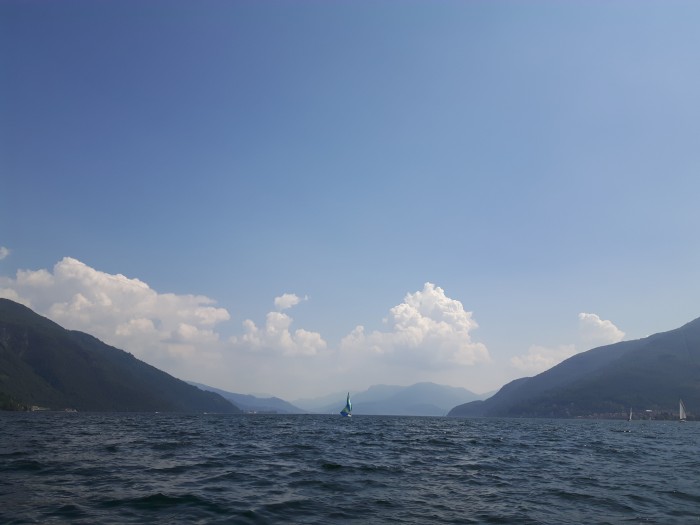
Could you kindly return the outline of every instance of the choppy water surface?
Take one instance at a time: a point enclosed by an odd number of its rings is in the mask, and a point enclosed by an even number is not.
[[[269,416],[19,413],[1,413],[0,418],[0,523],[315,523],[385,523],[408,524],[447,523],[700,523],[700,425],[693,423],[638,421],[503,420],[393,417]]]

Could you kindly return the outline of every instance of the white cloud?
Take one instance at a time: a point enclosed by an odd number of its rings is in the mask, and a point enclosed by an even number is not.
[[[550,348],[533,344],[528,350],[528,354],[514,357],[510,359],[511,365],[524,372],[534,375],[547,370],[576,354],[577,352],[575,345],[571,344],[567,345],[561,345],[555,348]]]
[[[0,246],[0,260],[2,260],[6,258],[11,252],[10,251],[7,247],[3,246]]]
[[[528,350],[527,354],[516,356],[510,359],[510,364],[519,370],[532,374],[536,374],[549,369],[572,356],[580,352],[575,344],[558,345],[554,348],[538,345],[532,345]],[[609,320],[601,320],[598,315],[590,313],[580,313],[578,317],[579,321],[579,334],[587,349],[591,348],[589,344],[594,343],[598,345],[614,343],[622,340],[625,334],[620,330]]]
[[[140,359],[180,378],[193,380],[234,391],[251,392],[269,391],[281,396],[283,389],[310,388],[325,381],[325,387],[332,388],[332,379],[325,372],[332,354],[325,351],[328,345],[319,333],[301,328],[292,331],[293,319],[283,311],[308,298],[285,293],[274,300],[277,311],[268,313],[264,326],[259,328],[250,319],[244,322],[242,336],[230,340],[222,338],[217,329],[231,317],[226,309],[217,307],[214,300],[200,295],[181,295],[157,292],[141,280],[99,271],[75,259],[66,257],[49,270],[19,270],[14,278],[0,276],[0,296],[22,303],[67,328],[87,332],[112,345],[132,353]],[[320,380],[311,385],[306,382],[295,385],[294,380],[305,376],[312,366]],[[313,363],[306,357],[314,356]]]
[[[218,360],[220,349],[218,334],[212,330],[213,326],[230,318],[226,309],[214,306],[215,301],[204,296],[158,293],[140,280],[98,271],[75,259],[67,257],[55,264],[52,272],[44,270],[18,270],[15,279],[0,278],[0,296],[21,302],[65,327],[89,333],[112,345],[129,351],[145,361],[173,372],[180,370],[186,371],[193,361],[206,365]]]
[[[469,337],[477,324],[460,302],[447,297],[442,289],[429,283],[420,291],[406,295],[404,302],[391,309],[385,330],[367,333],[360,326],[345,338],[340,347],[330,348],[319,332],[295,327],[289,309],[306,300],[306,296],[287,293],[275,297],[274,308],[259,325],[249,319],[244,321],[241,334],[226,340],[219,335],[218,326],[230,319],[229,312],[206,296],[159,293],[141,280],[98,270],[67,256],[49,269],[18,271],[14,277],[0,277],[0,295],[22,303],[68,328],[87,332],[177,377],[194,380],[235,391],[248,392],[268,391],[278,395],[292,391],[314,393],[321,389],[331,390],[341,383],[390,382],[404,383],[443,379],[449,383],[458,383],[478,367],[466,368],[490,360],[487,348]],[[317,378],[312,382],[303,380],[310,374]]]
[[[266,322],[264,328],[258,328],[254,322],[248,319],[243,322],[244,332],[243,336],[231,338],[231,342],[238,348],[253,351],[258,351],[286,356],[313,356],[326,349],[327,345],[319,333],[298,329],[293,333],[289,330],[293,321],[291,317],[281,312],[269,312],[266,317]]]
[[[283,310],[288,309],[298,304],[303,300],[307,300],[306,295],[303,299],[294,294],[285,293],[281,296],[275,298],[274,301],[275,307],[279,310]]]
[[[609,320],[602,320],[598,315],[590,313],[579,313],[579,330],[584,342],[592,344],[601,345],[615,343],[621,341],[626,334],[618,328]]]
[[[43,268],[37,271],[19,270],[16,277],[17,286],[21,288],[39,288],[50,287],[55,283],[53,275]]]
[[[363,326],[358,326],[341,341],[341,350],[351,353],[367,352],[391,361],[436,369],[454,366],[470,366],[490,361],[490,357],[485,345],[471,340],[470,332],[478,327],[470,312],[465,311],[461,302],[447,297],[441,288],[431,283],[425,283],[423,290],[407,294],[403,302],[390,310],[390,315],[386,322],[391,327],[391,331],[374,331],[367,334]]]
[[[26,300],[25,300],[18,295],[16,291],[10,288],[0,288],[0,298],[10,299],[10,300],[26,305],[24,306],[29,306]]]

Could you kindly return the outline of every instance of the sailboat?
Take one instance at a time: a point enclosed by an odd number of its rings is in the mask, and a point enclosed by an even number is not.
[[[681,422],[685,422],[686,420],[686,410],[683,401],[681,400],[683,399],[679,400],[679,421]]]
[[[350,400],[350,396],[348,391],[345,407],[340,411],[340,415],[344,417],[352,417],[352,404]]]
[[[632,408],[630,408],[629,414],[628,421],[632,421]]]

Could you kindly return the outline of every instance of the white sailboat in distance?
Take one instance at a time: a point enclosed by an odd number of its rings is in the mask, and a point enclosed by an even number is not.
[[[679,401],[679,421],[681,422],[685,422],[686,420],[686,410],[683,402],[681,398]]]
[[[340,411],[340,415],[344,417],[352,417],[352,404],[351,404],[349,392],[348,391],[345,407]]]

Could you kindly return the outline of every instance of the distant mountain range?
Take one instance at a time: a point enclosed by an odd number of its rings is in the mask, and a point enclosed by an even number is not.
[[[440,416],[444,415],[457,404],[482,398],[466,389],[424,382],[409,386],[377,385],[371,387],[365,391],[351,394],[354,415],[402,415],[425,416]],[[337,413],[344,407],[346,392],[339,393],[331,397],[320,398],[321,404],[316,400],[299,400],[294,403],[311,412],[322,413]]]
[[[249,413],[268,413],[291,414],[298,414],[307,412],[288,402],[276,397],[268,397],[262,398],[250,395],[234,393],[199,383],[193,382],[188,382],[204,391],[214,392],[220,395],[234,404],[243,411]]]
[[[535,377],[518,379],[506,385],[494,396],[484,401],[476,401],[457,406],[449,412],[449,416],[552,417],[611,417],[617,414],[626,414],[631,408],[636,417],[677,418],[679,399],[683,399],[690,417],[700,412],[700,318],[677,329],[653,335],[643,339],[623,342],[596,348],[576,355]]]
[[[365,391],[352,394],[353,413],[357,415],[406,415],[435,416],[444,415],[456,404],[467,400],[482,399],[484,398],[465,389],[428,383],[419,383],[409,386],[375,385]],[[297,400],[291,403],[276,397],[263,397],[234,393],[199,383],[189,382],[190,384],[207,391],[215,392],[233,403],[243,411],[250,413],[269,413],[292,414],[310,413],[335,414],[345,405],[346,391],[317,398]]]
[[[108,345],[85,333],[67,330],[18,303],[0,298],[0,409],[19,409],[33,406],[57,410],[72,409],[80,411],[163,411],[239,413],[239,409],[216,393],[203,391],[169,375],[137,359],[133,355]]]

